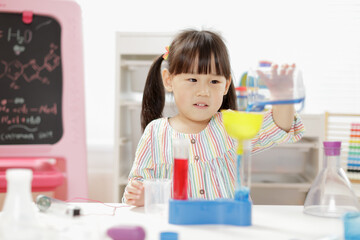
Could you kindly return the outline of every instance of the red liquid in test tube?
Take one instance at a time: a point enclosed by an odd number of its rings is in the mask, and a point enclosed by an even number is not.
[[[185,200],[187,199],[188,179],[188,159],[180,159],[174,158],[174,169],[173,190],[173,198],[176,199],[181,200]]]
[[[173,199],[182,200],[186,200],[188,197],[188,157],[189,147],[188,140],[186,139],[175,139],[173,140],[174,162],[173,195]]]

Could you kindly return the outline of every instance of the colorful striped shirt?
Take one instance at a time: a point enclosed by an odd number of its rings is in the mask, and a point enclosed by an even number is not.
[[[189,139],[190,144],[188,169],[188,197],[195,199],[233,198],[235,190],[236,166],[236,152],[237,142],[227,134],[223,124],[222,113],[218,112],[212,118],[206,128],[199,133],[193,134],[186,134],[178,132],[170,126],[168,118],[163,118],[157,119],[148,124],[138,144],[134,163],[129,176],[129,180],[135,179],[139,180],[157,178],[171,178],[173,173],[173,166],[172,139],[177,138],[184,138]],[[252,153],[259,152],[281,143],[289,143],[298,141],[302,136],[304,131],[304,127],[299,116],[296,114],[290,131],[286,132],[279,128],[274,122],[272,116],[272,110],[265,113],[261,129],[257,135],[252,141]]]

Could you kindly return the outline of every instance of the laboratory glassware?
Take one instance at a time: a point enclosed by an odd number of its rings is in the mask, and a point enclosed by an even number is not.
[[[189,148],[189,140],[187,139],[173,139],[173,148],[174,164],[173,187],[173,199],[182,200],[186,200],[188,197],[188,170]]]
[[[171,179],[145,179],[144,181],[145,193],[145,200],[144,205],[145,213],[153,214],[166,215],[167,215],[168,211],[168,208],[169,200],[171,196],[171,183],[172,183]]]
[[[30,239],[28,240],[37,239],[41,239],[41,234],[39,230],[40,225],[37,216],[36,210],[31,193],[31,184],[33,173],[30,169],[6,169],[7,191],[2,214],[0,220],[0,239]]]
[[[246,84],[248,105],[247,106],[247,111],[262,111],[266,105],[289,104],[295,104],[300,105],[300,107],[296,107],[298,112],[302,110],[305,98],[305,89],[302,76],[302,71],[295,65],[291,65],[282,73],[282,67],[273,68],[275,64],[265,61],[260,61],[258,68],[250,68],[247,73]]]
[[[322,217],[341,217],[344,213],[353,211],[358,212],[360,208],[359,202],[353,190],[349,180],[341,166],[341,141],[326,141],[322,143],[324,147],[323,163],[322,168],[312,184],[305,201],[304,206],[304,213]]]

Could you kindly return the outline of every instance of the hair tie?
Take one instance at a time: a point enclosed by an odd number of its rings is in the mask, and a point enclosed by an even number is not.
[[[163,55],[163,59],[166,60],[167,60],[169,53],[169,48],[171,47],[167,46],[165,47],[166,51]]]

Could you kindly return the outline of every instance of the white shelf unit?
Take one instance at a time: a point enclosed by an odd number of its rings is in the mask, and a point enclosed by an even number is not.
[[[142,134],[140,120],[142,94],[146,79],[147,74],[153,60],[165,52],[165,47],[170,45],[173,35],[172,33],[142,33],[116,32],[116,75],[115,102],[115,138],[114,161],[114,202],[120,202],[123,194],[124,189],[128,181],[128,176],[135,157],[135,150]],[[171,103],[166,103],[166,115],[172,115],[176,110],[172,107]]]
[[[322,143],[325,138],[325,127],[324,129],[325,118],[324,114],[300,114],[305,126],[305,133],[303,137],[299,142],[290,144],[282,144],[260,153],[252,156],[252,165],[251,194],[254,204],[289,205],[303,205],[307,194],[313,181],[321,168],[323,154]]]

